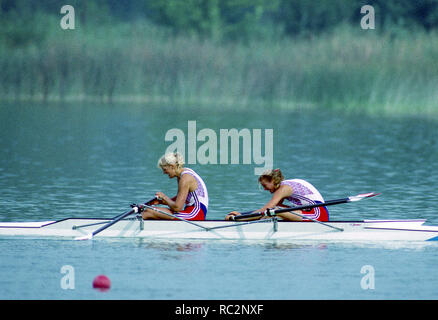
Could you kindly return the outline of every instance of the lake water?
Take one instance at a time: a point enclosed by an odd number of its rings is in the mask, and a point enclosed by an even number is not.
[[[196,133],[207,128],[219,138],[221,129],[249,129],[254,140],[254,129],[261,129],[263,140],[267,129],[273,129],[273,166],[281,168],[287,178],[303,178],[315,185],[327,200],[373,191],[383,193],[379,197],[359,202],[330,207],[332,220],[406,218],[426,218],[430,224],[438,225],[438,129],[438,121],[432,119],[351,115],[332,112],[264,110],[210,110],[199,108],[146,107],[138,105],[107,105],[79,104],[47,105],[28,103],[20,105],[0,104],[0,221],[29,221],[62,219],[68,217],[111,217],[125,211],[131,203],[148,201],[157,190],[173,196],[176,191],[176,180],[170,180],[156,168],[157,160],[172,142],[164,139],[169,130],[181,129],[188,141],[189,121],[196,121]],[[405,245],[359,245],[313,242],[290,244],[275,242],[108,240],[96,238],[92,241],[14,238],[2,237],[0,241],[0,299],[318,299],[438,299],[438,293],[438,245],[433,243]],[[199,172],[206,182],[210,197],[208,219],[222,219],[229,210],[247,211],[258,208],[268,200],[270,195],[258,187],[254,169],[264,165],[254,163],[244,164],[241,156],[238,164],[221,164],[216,164],[201,164],[199,160],[188,166]],[[112,286],[108,292],[95,291],[91,282],[100,273],[111,278]],[[74,269],[74,289],[63,288],[63,265]],[[360,273],[363,267],[373,271],[373,286],[364,286],[364,278],[372,273]],[[205,142],[197,141],[197,150]]]

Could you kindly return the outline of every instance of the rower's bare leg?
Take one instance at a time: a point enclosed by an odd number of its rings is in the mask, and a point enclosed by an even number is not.
[[[283,220],[288,221],[302,221],[303,219],[303,218],[297,215],[293,214],[294,211],[290,212],[284,212],[276,214],[277,216],[282,218]],[[297,213],[302,214],[303,214],[301,210],[296,210]]]
[[[174,219],[172,217],[162,213],[155,211],[151,209],[147,209],[142,212],[142,218],[145,220],[150,219],[161,220],[163,219],[170,220]],[[156,209],[158,209],[161,211],[163,211],[170,214],[174,214],[173,213],[170,209],[162,207],[160,207]]]

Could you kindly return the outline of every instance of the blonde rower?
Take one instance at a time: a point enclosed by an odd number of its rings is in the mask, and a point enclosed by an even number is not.
[[[254,212],[264,212],[267,208],[284,207],[289,207],[283,203],[286,199],[293,205],[305,205],[325,202],[323,198],[317,189],[307,181],[299,179],[295,179],[285,180],[279,168],[274,170],[266,170],[259,178],[259,182],[265,190],[269,191],[272,195],[271,200],[262,207]],[[296,211],[299,213],[319,221],[329,221],[329,214],[326,207],[318,207],[307,211]],[[292,221],[303,221],[302,217],[293,214],[293,211],[278,214],[283,220]],[[240,215],[236,210],[228,214],[225,219],[228,220],[233,216]]]
[[[153,202],[153,204],[163,204],[168,206],[168,208],[164,207],[157,208],[174,216],[188,220],[205,220],[208,207],[208,194],[206,186],[201,177],[194,171],[188,168],[184,168],[184,160],[180,153],[174,153],[168,153],[161,157],[158,162],[158,167],[162,169],[163,173],[169,176],[169,178],[177,178],[178,186],[178,191],[176,196],[172,198],[169,197],[162,192],[158,192],[154,195],[159,199]],[[172,217],[162,213],[147,208],[142,214],[143,219],[172,219]]]

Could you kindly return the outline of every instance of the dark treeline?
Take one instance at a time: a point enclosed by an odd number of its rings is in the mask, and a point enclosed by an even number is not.
[[[83,24],[99,24],[125,22],[143,19],[167,28],[174,34],[194,34],[198,36],[215,40],[242,40],[302,35],[306,36],[319,34],[331,30],[340,24],[357,24],[361,17],[360,8],[364,5],[371,5],[375,8],[376,29],[382,31],[389,29],[421,29],[429,31],[438,27],[438,0],[318,0],[159,0],[87,0],[72,0],[67,2],[74,7],[79,21]],[[66,0],[0,0],[0,16],[2,27],[1,36],[12,44],[26,43],[25,38],[30,39],[29,34],[44,33],[44,28],[34,28],[31,22],[36,19],[35,15],[47,14],[59,17],[60,8],[66,4]]]

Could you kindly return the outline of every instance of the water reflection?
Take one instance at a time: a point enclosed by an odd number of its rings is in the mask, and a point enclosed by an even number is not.
[[[101,238],[96,241],[102,241],[116,245],[116,247],[128,245],[140,249],[151,250],[161,254],[165,254],[167,258],[174,259],[180,259],[186,257],[185,255],[179,255],[179,253],[194,253],[196,257],[201,253],[218,251],[237,252],[244,250],[255,250],[260,253],[263,252],[267,253],[278,251],[282,253],[287,253],[288,251],[307,250],[313,250],[323,251],[331,249],[358,249],[362,248],[371,249],[406,250],[425,250],[429,248],[438,248],[438,241],[353,241],[336,241],[298,240],[294,241],[273,239],[269,240],[242,240],[210,239],[197,240],[191,239],[152,239],[142,238],[128,239],[106,238]]]
[[[136,244],[139,248],[156,249],[162,251],[172,251],[185,252],[198,251],[202,249],[205,243],[201,241],[197,241],[189,240],[191,241],[172,240],[164,239],[166,240],[156,239],[149,239],[141,238],[135,240]]]

